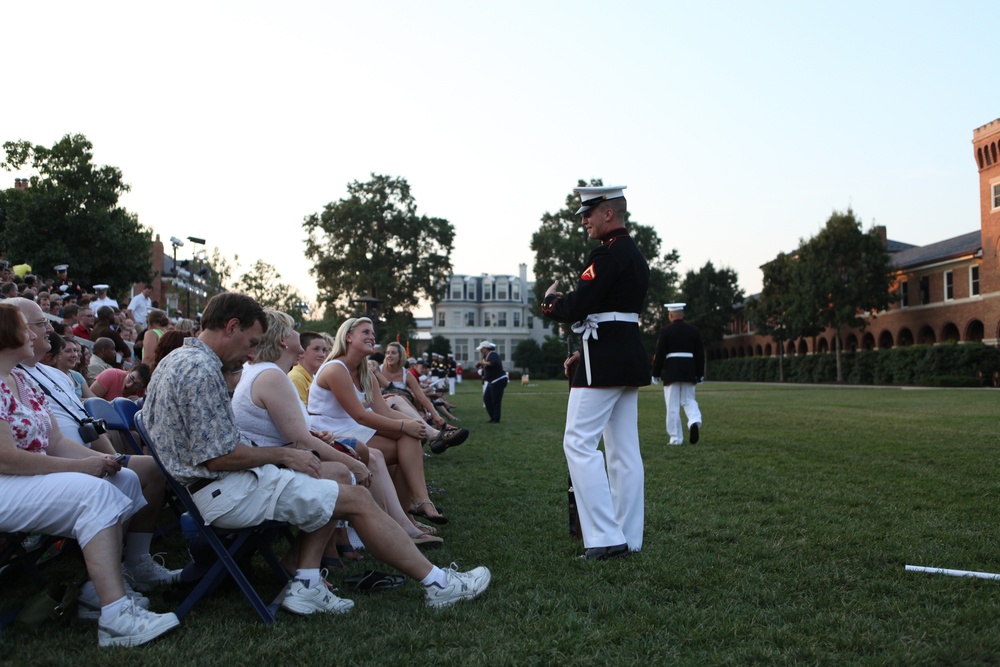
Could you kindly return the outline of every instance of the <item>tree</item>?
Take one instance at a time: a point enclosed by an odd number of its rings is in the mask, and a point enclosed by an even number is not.
[[[864,330],[868,317],[874,318],[878,311],[887,309],[892,299],[890,291],[892,276],[890,258],[876,229],[864,233],[851,208],[844,213],[834,211],[823,229],[809,241],[800,243],[799,254],[798,281],[800,290],[799,307],[804,314],[811,315],[820,328],[836,329],[835,339],[837,382],[843,382],[841,356],[842,344],[840,332],[842,326],[855,327]]]
[[[685,317],[688,323],[698,327],[703,341],[706,344],[723,340],[727,323],[732,319],[733,305],[743,300],[744,292],[738,285],[738,277],[735,271],[730,268],[716,269],[710,260],[699,271],[688,271],[681,285],[682,301],[686,302]]]
[[[531,249],[535,254],[533,272],[536,277],[534,289],[536,304],[541,302],[545,291],[554,280],[558,280],[562,291],[569,291],[575,288],[587,257],[595,245],[583,229],[575,212],[581,206],[578,193],[572,192],[566,197],[565,206],[554,214],[546,212],[542,216],[540,226],[532,236]],[[626,223],[630,234],[650,265],[650,281],[644,313],[640,313],[640,324],[647,338],[647,347],[651,347],[663,318],[662,304],[676,298],[678,251],[661,252],[662,242],[653,227],[632,222],[626,213]],[[589,186],[603,186],[603,180],[595,179],[590,181]],[[563,333],[569,333],[569,325],[562,325]],[[588,186],[585,180],[578,180],[578,186]],[[536,305],[536,313],[541,314]]]
[[[236,283],[236,290],[254,298],[262,307],[275,309],[287,313],[299,324],[303,323],[305,315],[311,312],[310,305],[297,290],[281,281],[281,276],[273,266],[262,260],[257,260],[251,267],[249,271],[243,274]]]
[[[451,353],[451,345],[449,339],[443,335],[437,334],[432,337],[427,349],[428,353],[436,353],[445,356]]]
[[[527,338],[518,342],[513,352],[512,360],[515,366],[524,369],[529,373],[540,373],[544,367],[545,363],[545,359],[543,351],[538,342],[531,338]]]
[[[763,290],[757,298],[748,300],[747,305],[748,316],[759,334],[768,335],[775,341],[778,350],[779,368],[779,381],[784,382],[783,365],[784,350],[786,342],[803,336],[816,335],[821,329],[803,318],[799,293],[800,282],[796,274],[799,264],[798,259],[785,253],[780,253],[777,257],[763,267]]]
[[[447,220],[417,215],[416,203],[405,179],[373,174],[370,181],[363,183],[355,181],[348,185],[349,197],[326,205],[320,214],[311,214],[304,219],[303,226],[307,233],[306,255],[313,263],[312,273],[317,279],[320,302],[341,315],[349,314],[351,301],[364,297],[380,299],[382,315],[388,320],[398,311],[406,311],[416,307],[421,299],[436,300],[444,277],[453,272],[450,260],[455,235],[454,228]]]
[[[151,231],[139,224],[137,216],[118,206],[119,196],[130,190],[117,167],[93,165],[92,144],[81,134],[65,136],[50,148],[23,141],[8,141],[3,144],[6,157],[0,167],[10,172],[29,168],[37,173],[29,177],[29,188],[0,190],[0,251],[13,260],[27,262],[43,276],[55,265],[69,262],[71,276],[86,287],[98,282],[110,284],[112,294],[122,295],[133,283],[153,279],[150,259]]]

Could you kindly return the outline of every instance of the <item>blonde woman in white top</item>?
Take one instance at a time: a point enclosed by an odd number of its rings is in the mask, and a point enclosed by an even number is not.
[[[330,356],[318,372],[310,389],[309,410],[313,427],[329,428],[328,423],[337,424],[337,433],[344,433],[344,427],[354,424],[350,434],[382,453],[388,466],[397,466],[393,478],[400,502],[412,514],[439,524],[448,523],[447,519],[437,511],[427,492],[423,463],[422,439],[426,436],[426,424],[420,419],[409,419],[392,409],[385,403],[368,365],[368,356],[373,352],[376,341],[372,321],[367,318],[349,318],[338,330]]]

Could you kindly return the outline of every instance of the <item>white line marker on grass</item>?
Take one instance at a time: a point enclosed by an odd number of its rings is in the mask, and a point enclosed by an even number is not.
[[[905,565],[905,571],[923,572],[931,574],[943,574],[948,576],[967,577],[986,579],[1000,579],[1000,574],[994,573],[970,571],[951,569],[930,567],[911,565]]]

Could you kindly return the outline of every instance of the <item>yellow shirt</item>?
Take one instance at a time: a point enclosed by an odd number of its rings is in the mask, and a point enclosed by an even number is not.
[[[308,406],[308,402],[309,388],[312,382],[313,378],[301,365],[296,365],[289,371],[288,376],[292,381],[299,395],[300,399],[304,405]]]

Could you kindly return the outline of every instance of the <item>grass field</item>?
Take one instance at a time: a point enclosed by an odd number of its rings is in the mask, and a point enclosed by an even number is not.
[[[224,665],[299,664],[350,665],[967,665],[1000,663],[1000,582],[904,572],[905,563],[1000,573],[995,506],[1000,486],[996,390],[868,388],[707,383],[697,390],[705,421],[700,445],[667,447],[661,389],[650,386],[640,394],[640,434],[646,468],[647,535],[643,551],[626,560],[593,564],[575,559],[583,548],[567,536],[566,471],[561,445],[567,385],[553,381],[507,388],[502,425],[487,425],[475,383],[460,384],[458,414],[473,434],[464,446],[427,460],[427,477],[447,492],[434,498],[452,522],[442,530],[447,546],[428,554],[438,565],[489,566],[495,578],[481,600],[436,613],[424,608],[419,585],[357,599],[356,609],[346,616],[299,618],[282,613],[277,625],[264,628],[235,588],[197,606],[175,632],[144,648],[97,651],[95,627],[79,622],[32,639],[7,632],[0,640],[0,664]],[[0,607],[5,608],[30,592],[23,582],[0,577]],[[261,562],[253,573],[265,597],[278,593]],[[77,565],[61,557],[44,567],[56,577]],[[167,592],[153,596],[153,607],[161,611],[175,603]],[[377,566],[370,559],[330,578]],[[174,543],[168,560],[179,567],[182,547]]]

